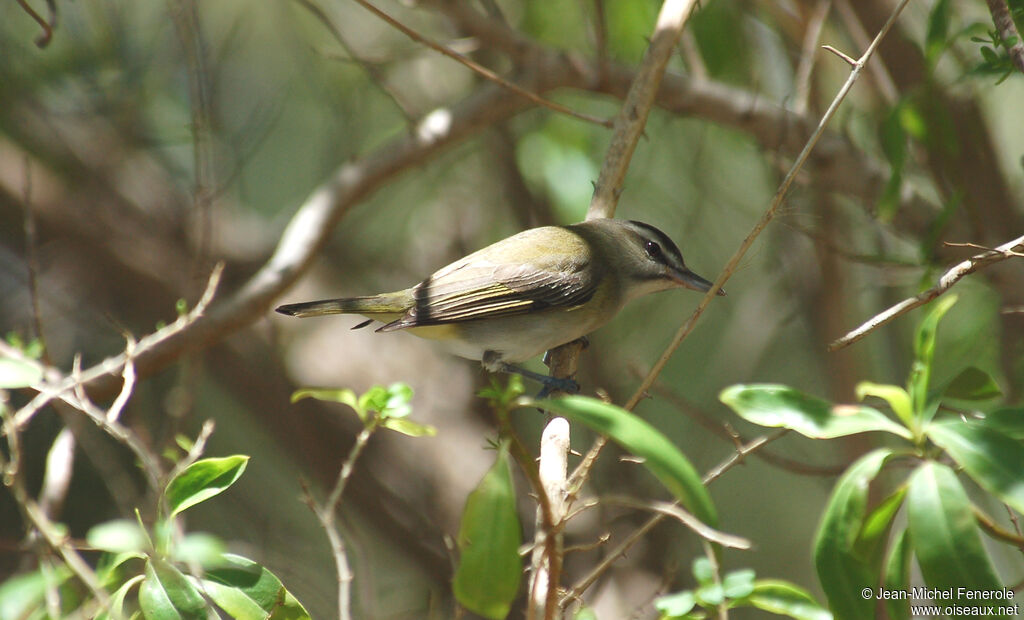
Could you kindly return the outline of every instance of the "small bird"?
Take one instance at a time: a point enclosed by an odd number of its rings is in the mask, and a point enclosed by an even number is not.
[[[540,227],[520,232],[455,261],[409,289],[375,295],[289,304],[275,308],[280,313],[301,318],[334,314],[358,314],[370,319],[352,328],[361,328],[376,320],[385,323],[376,332],[404,330],[421,337],[438,340],[457,356],[481,361],[489,372],[514,372],[543,383],[546,390],[578,391],[575,381],[552,378],[514,366],[545,351],[587,335],[612,319],[629,300],[650,293],[680,287],[706,292],[713,284],[688,269],[677,246],[660,230],[642,222],[612,219],[594,219],[573,225]]]

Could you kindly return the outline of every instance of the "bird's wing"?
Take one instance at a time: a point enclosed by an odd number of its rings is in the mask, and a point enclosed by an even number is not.
[[[584,303],[592,297],[599,279],[587,266],[587,257],[576,258],[568,257],[551,268],[539,268],[528,263],[515,265],[495,264],[481,259],[461,261],[435,274],[414,288],[414,304],[402,317],[380,328],[380,331],[390,331],[413,327],[508,316],[557,307],[570,308]]]

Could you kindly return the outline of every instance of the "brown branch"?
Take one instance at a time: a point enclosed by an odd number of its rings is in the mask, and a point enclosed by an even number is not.
[[[53,31],[56,26],[57,20],[57,14],[55,0],[48,0],[46,2],[49,12],[49,19],[45,19],[29,6],[26,0],[16,0],[21,7],[43,30],[42,34],[36,38],[35,43],[39,48],[44,48],[48,46],[52,39]]]
[[[1024,235],[990,250],[983,252],[957,264],[942,275],[935,286],[923,292],[899,302],[828,345],[828,351],[832,352],[845,347],[861,339],[874,330],[911,310],[927,303],[946,292],[962,278],[992,264],[1011,258],[1020,256],[1016,249],[1024,247]]]
[[[662,5],[649,46],[614,123],[614,132],[601,169],[587,214],[586,219],[613,217],[634,150],[644,130],[647,118],[660,86],[666,67],[685,25],[696,3],[692,0],[665,0]]]
[[[986,0],[997,31],[1012,62],[1020,72],[1024,74],[1024,41],[1021,37],[1012,18],[1005,0]],[[1008,45],[1009,41],[1013,41],[1013,45]]]
[[[411,29],[365,0],[354,0],[359,4],[378,17],[410,38],[452,59],[485,78],[502,86],[539,105],[576,118],[605,127],[612,127],[611,121],[578,112],[560,104],[545,99],[527,89],[505,79],[483,66]]]

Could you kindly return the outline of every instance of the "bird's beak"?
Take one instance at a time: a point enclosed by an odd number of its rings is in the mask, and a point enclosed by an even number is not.
[[[683,287],[702,292],[706,292],[712,287],[713,283],[687,269],[675,270],[671,271],[669,276],[674,282]],[[727,295],[724,290],[720,289],[716,293],[721,296]]]

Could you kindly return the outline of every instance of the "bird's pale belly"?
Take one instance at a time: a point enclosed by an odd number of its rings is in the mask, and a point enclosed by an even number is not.
[[[468,359],[481,360],[487,351],[493,351],[499,355],[499,361],[510,363],[519,363],[537,356],[547,350],[581,337],[598,328],[603,322],[583,320],[574,310],[559,310],[547,316],[522,315],[411,328],[406,331],[421,337],[436,340],[451,353]]]

